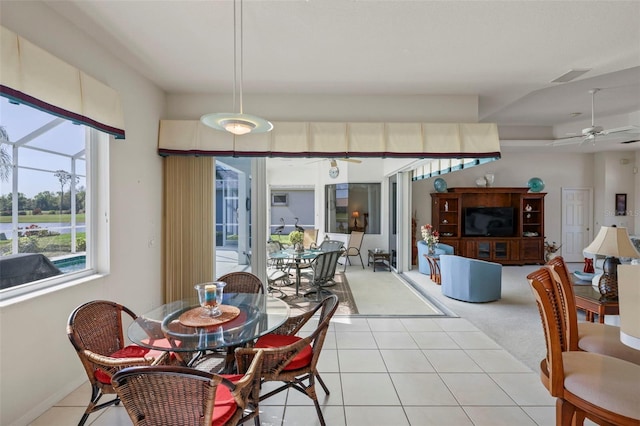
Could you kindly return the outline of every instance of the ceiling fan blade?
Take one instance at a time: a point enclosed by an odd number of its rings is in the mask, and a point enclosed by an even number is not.
[[[606,129],[602,131],[602,134],[608,134],[625,132],[626,133],[639,133],[640,135],[640,126],[634,125],[628,125],[630,126],[617,127],[619,128]]]
[[[350,162],[358,164],[362,163],[362,160],[350,158],[341,158],[337,160],[341,161]]]
[[[572,137],[557,139],[553,141],[546,145],[553,146],[563,146],[579,144],[583,143],[585,138],[582,136],[574,136],[576,137]]]

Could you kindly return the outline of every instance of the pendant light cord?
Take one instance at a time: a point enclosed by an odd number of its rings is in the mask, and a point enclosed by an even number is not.
[[[234,20],[234,41],[233,45],[234,51],[234,65],[233,88],[233,111],[236,112],[236,91],[238,88],[239,96],[239,113],[243,115],[243,36],[243,0],[240,0],[239,22],[240,28],[238,37],[237,23],[238,19],[237,6],[237,0],[234,0],[233,10]],[[238,58],[238,43],[239,45],[239,61]],[[238,72],[238,61],[239,63],[239,75]]]

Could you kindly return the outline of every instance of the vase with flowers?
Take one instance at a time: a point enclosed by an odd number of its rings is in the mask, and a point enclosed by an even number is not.
[[[544,245],[545,257],[545,261],[549,262],[548,261],[557,256],[557,252],[559,251],[562,246],[563,245],[558,245],[555,241],[551,243],[548,242],[545,237]]]
[[[428,224],[421,226],[422,239],[426,242],[428,249],[428,254],[431,255],[435,254],[435,250],[436,246],[439,241],[439,233],[435,230],[431,224]]]
[[[300,252],[304,251],[303,244],[304,236],[303,232],[302,232],[295,230],[296,231],[292,231],[289,235],[289,240],[292,245],[293,245],[296,252]]]

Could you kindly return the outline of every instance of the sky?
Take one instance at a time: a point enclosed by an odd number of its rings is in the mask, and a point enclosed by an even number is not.
[[[61,124],[29,141],[24,148],[19,149],[19,161],[18,192],[23,193],[30,198],[43,191],[59,192],[61,187],[59,181],[54,175],[55,171],[60,169],[71,171],[71,160],[68,156],[76,154],[84,149],[85,141],[85,127],[66,121]],[[57,117],[24,105],[16,105],[11,103],[5,98],[0,98],[0,125],[5,128],[12,142],[17,142]],[[81,176],[78,186],[86,186],[85,180],[86,168],[84,161],[76,161],[76,173]],[[11,194],[12,188],[12,178],[8,182],[4,181],[0,182],[1,195]],[[65,156],[25,148],[34,147],[65,154]],[[12,147],[3,143],[3,148],[12,154]]]

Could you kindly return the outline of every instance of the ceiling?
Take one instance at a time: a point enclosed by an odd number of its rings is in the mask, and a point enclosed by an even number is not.
[[[427,95],[479,95],[479,120],[502,126],[555,126],[551,137],[563,137],[570,133],[578,133],[591,122],[591,88],[602,88],[596,98],[596,123],[608,128],[608,116],[614,116],[612,128],[640,122],[640,1],[546,1],[298,0],[244,0],[244,94]],[[50,7],[66,17],[168,93],[230,93],[233,86],[233,1],[121,1],[48,1]],[[573,68],[591,70],[570,83],[550,82]],[[640,144],[616,145],[615,149],[640,149]],[[601,146],[581,148],[599,150]]]

